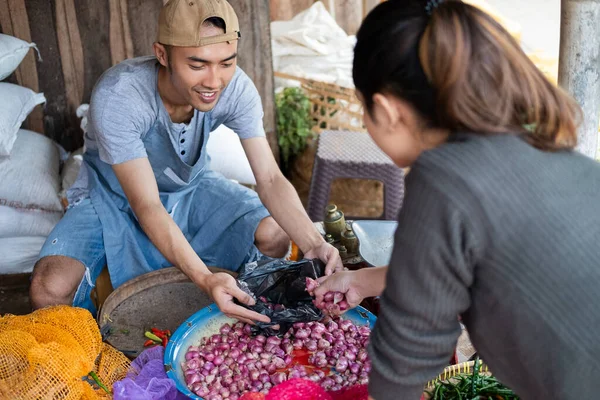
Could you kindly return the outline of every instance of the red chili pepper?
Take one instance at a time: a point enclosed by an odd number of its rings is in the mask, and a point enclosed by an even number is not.
[[[162,340],[162,345],[165,349],[166,347],[168,342],[168,338],[167,337],[163,337]]]
[[[157,329],[158,328],[151,328],[152,333],[153,333],[161,339],[161,340],[167,336],[165,332],[165,331]]]
[[[165,330],[166,335],[169,339],[170,338],[172,334],[171,335],[171,331],[167,329],[168,330]]]
[[[144,347],[146,347],[156,344],[155,342],[149,339],[144,342]]]

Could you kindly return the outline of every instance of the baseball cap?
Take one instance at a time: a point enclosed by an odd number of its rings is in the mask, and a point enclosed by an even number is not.
[[[240,39],[239,24],[237,16],[232,6],[225,0],[169,0],[167,4],[160,10],[157,42],[167,45],[187,47],[195,47],[236,40]],[[225,24],[225,33],[213,36],[200,36],[200,29],[204,21],[212,17],[221,18]]]

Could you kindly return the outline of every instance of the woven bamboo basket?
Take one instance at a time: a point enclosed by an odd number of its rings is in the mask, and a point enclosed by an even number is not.
[[[337,130],[366,131],[362,121],[363,112],[361,103],[356,96],[354,89],[344,87],[331,83],[323,82],[299,77],[292,75],[279,72],[274,72],[275,77],[291,81],[300,85],[312,104],[311,114],[316,123],[313,129],[317,134],[325,130]]]
[[[343,87],[338,85],[299,77],[275,71],[275,76],[301,87],[311,102],[311,115],[315,122],[313,129],[316,135],[325,130],[346,130],[366,132],[362,119],[363,111],[362,106],[355,93],[354,89]],[[383,200],[384,192],[382,183],[378,181],[353,179],[341,179],[333,182],[331,190],[330,202],[336,204],[346,215],[373,218],[379,217],[383,212]],[[304,153],[297,157],[292,168],[290,180],[296,189],[304,205],[306,205],[316,150],[316,141],[311,141]]]
[[[425,390],[428,391],[432,390],[438,382],[450,380],[458,375],[463,374],[468,374],[473,373],[473,369],[475,365],[475,361],[470,361],[468,362],[460,363],[446,367],[443,372],[434,379],[428,382],[426,386]],[[479,362],[480,364],[479,373],[492,375],[491,374],[487,365],[480,361]],[[425,392],[422,398],[426,400],[430,398]]]

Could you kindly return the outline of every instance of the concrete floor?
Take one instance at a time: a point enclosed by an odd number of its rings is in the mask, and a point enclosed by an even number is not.
[[[8,313],[19,315],[27,314],[31,311],[29,301],[29,297],[28,293],[29,287],[28,282],[7,286],[2,286],[0,283],[0,315]]]

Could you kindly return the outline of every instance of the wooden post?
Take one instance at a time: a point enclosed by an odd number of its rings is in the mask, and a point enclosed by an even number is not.
[[[598,149],[598,135],[600,112],[600,0],[561,0],[561,29],[559,71],[559,84],[573,95],[581,106],[584,114],[583,122],[579,130],[579,143],[577,149],[584,154],[595,159]]]
[[[239,66],[249,75],[255,84],[262,99],[264,114],[264,125],[268,140],[276,160],[279,162],[279,148],[277,140],[275,113],[274,88],[274,82],[271,45],[269,0],[229,0],[238,17],[240,25],[241,37],[238,47]]]

